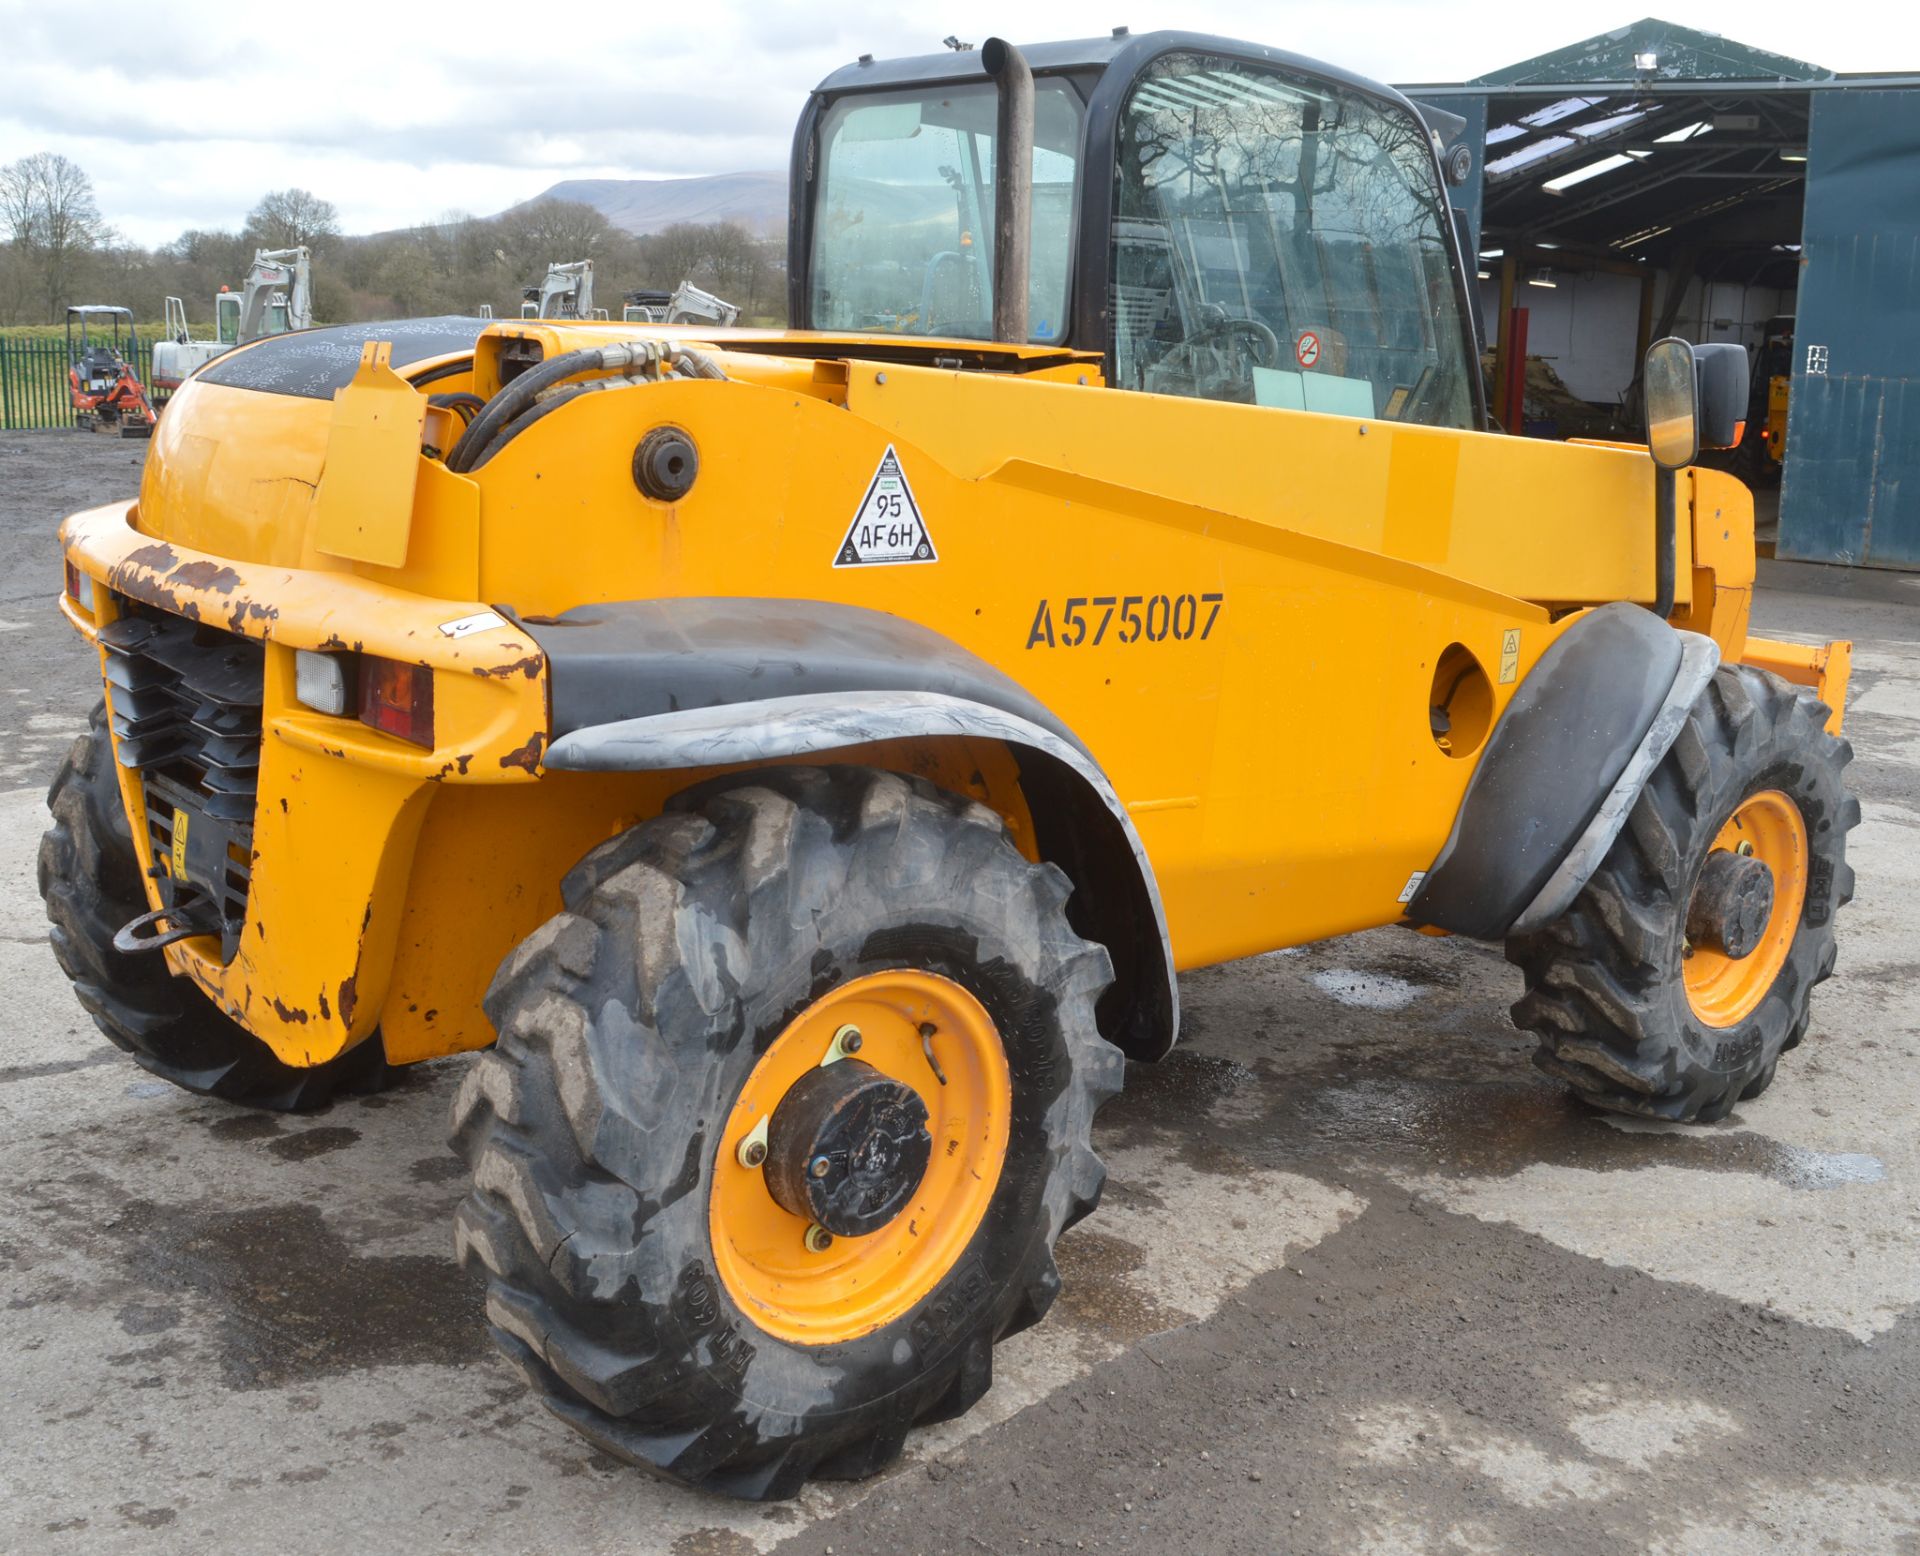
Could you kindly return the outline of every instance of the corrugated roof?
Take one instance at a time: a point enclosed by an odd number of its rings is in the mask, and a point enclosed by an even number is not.
[[[1676,81],[1808,81],[1832,79],[1832,70],[1716,35],[1651,17],[1477,77],[1471,85],[1503,86],[1633,80]],[[1649,55],[1657,62],[1649,69],[1641,62]]]

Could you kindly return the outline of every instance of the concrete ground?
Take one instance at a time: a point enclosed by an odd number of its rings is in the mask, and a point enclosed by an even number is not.
[[[1769,1094],[1708,1129],[1629,1126],[1582,1110],[1535,1072],[1505,1014],[1518,980],[1494,949],[1386,930],[1190,976],[1184,1046],[1162,1066],[1136,1069],[1096,1132],[1113,1174],[1102,1211],[1061,1242],[1065,1291],[1048,1322],[999,1350],[994,1391],[966,1420],[914,1436],[899,1469],[864,1486],[816,1487],[784,1507],[741,1507],[659,1485],[603,1457],[547,1416],[483,1338],[475,1293],[450,1260],[449,1216],[463,1189],[442,1125],[465,1060],[425,1067],[394,1092],[298,1120],[237,1111],[181,1095],[134,1068],[81,1017],[47,949],[32,868],[46,779],[95,698],[93,668],[54,616],[58,516],[130,488],[139,451],[77,434],[0,435],[0,854],[0,970],[11,1011],[0,1067],[0,1550],[29,1551],[569,1550],[643,1553],[1093,1551],[1892,1553],[1920,1551],[1920,947],[1920,579],[1767,563],[1755,620],[1772,633],[1854,637],[1858,898],[1841,918],[1841,974],[1816,995],[1812,1034]]]

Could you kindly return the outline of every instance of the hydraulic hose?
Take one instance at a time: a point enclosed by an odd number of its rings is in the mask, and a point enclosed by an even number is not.
[[[568,352],[548,359],[516,376],[490,399],[449,453],[447,467],[459,473],[471,469],[478,452],[486,446],[501,427],[521,414],[543,390],[578,374],[630,366],[635,364],[650,365],[659,362],[664,349],[658,341],[639,340]]]
[[[463,429],[484,406],[485,402],[481,397],[473,393],[461,391],[429,395],[429,404],[451,410],[460,416]]]
[[[660,382],[663,377],[725,379],[726,374],[710,356],[698,351],[649,341],[635,344],[652,350],[638,353],[643,370],[633,374],[595,379],[583,384],[561,384],[552,382],[525,398],[519,409],[469,454],[463,472],[478,470],[528,427],[583,395]],[[488,403],[489,411],[505,397],[506,389]],[[467,429],[470,437],[480,428],[480,417]],[[533,375],[531,371],[515,379],[510,389]],[[666,375],[659,372],[663,356],[670,365]],[[610,354],[624,348],[607,348],[606,353],[575,353],[570,355]]]

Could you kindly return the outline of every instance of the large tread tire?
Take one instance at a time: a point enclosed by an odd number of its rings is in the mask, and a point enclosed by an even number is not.
[[[104,1034],[151,1073],[191,1092],[265,1110],[297,1112],[319,1108],[340,1093],[379,1090],[390,1075],[377,1034],[327,1064],[304,1068],[287,1065],[264,1043],[226,1016],[189,979],[173,977],[158,953],[126,955],[112,946],[115,931],[148,908],[116,775],[103,703],[93,710],[90,731],[77,738],[48,790],[52,824],[41,840],[37,880],[50,922],[49,941],[81,1004]]]
[[[1065,875],[1021,856],[994,812],[901,774],[845,766],[765,769],[707,783],[589,854],[563,881],[564,909],[506,959],[485,1000],[500,1039],[467,1075],[452,1109],[453,1142],[474,1173],[455,1225],[458,1256],[486,1284],[490,1330],[556,1415],[618,1457],[710,1491],[760,1500],[793,1496],[809,1477],[870,1476],[896,1458],[912,1425],[962,1414],[988,1389],[995,1341],[1042,1318],[1059,1288],[1054,1240],[1098,1202],[1105,1171],[1089,1145],[1094,1112],[1121,1087],[1125,1061],[1095,1027],[1094,1004],[1113,974],[1107,953],[1067,928]],[[938,972],[969,989],[995,1019],[1014,1077],[1012,1136],[998,1188],[969,1247],[918,1305],[872,1333],[828,1345],[791,1344],[754,1324],[715,1275],[708,1219],[715,1140],[753,1063],[808,1003],[857,976],[903,966]]]
[[[1656,770],[1603,864],[1566,914],[1539,932],[1507,941],[1507,955],[1525,974],[1526,994],[1511,1008],[1514,1025],[1539,1035],[1535,1064],[1602,1109],[1661,1120],[1714,1122],[1767,1088],[1782,1054],[1798,1045],[1807,1029],[1811,993],[1835,968],[1835,912],[1852,897],[1854,877],[1845,857],[1847,832],[1860,821],[1860,808],[1844,782],[1852,747],[1826,731],[1828,711],[1815,697],[1758,668],[1732,664],[1717,670],[1668,755]],[[1685,922],[1695,880],[1720,828],[1746,798],[1766,790],[1782,790],[1796,803],[1806,827],[1810,859],[1802,918],[1783,964],[1758,1008],[1729,1027],[1702,1023],[1688,1001],[1682,969]]]

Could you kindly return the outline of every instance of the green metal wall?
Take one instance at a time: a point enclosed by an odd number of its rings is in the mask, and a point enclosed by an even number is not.
[[[1920,90],[1824,91],[1813,96],[1801,276],[1797,308],[1778,555],[1808,560],[1907,569],[1920,568]]]

